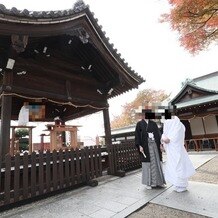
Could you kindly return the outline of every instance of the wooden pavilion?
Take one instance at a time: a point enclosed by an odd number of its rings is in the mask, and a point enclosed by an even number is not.
[[[215,148],[218,144],[218,72],[214,72],[200,77],[195,78],[191,80],[186,83],[178,94],[172,99],[171,104],[175,105],[177,109],[177,113],[180,118],[186,127],[186,137],[187,141],[194,140],[194,141],[198,151],[202,145],[207,142],[207,145],[212,144]]]
[[[9,152],[10,136],[10,124],[11,120],[17,120],[19,112],[24,103],[27,102],[34,107],[42,107],[45,109],[44,113],[37,117],[35,116],[31,121],[53,121],[55,116],[60,116],[64,122],[70,120],[103,110],[106,144],[111,144],[111,138],[110,122],[108,110],[108,99],[119,95],[137,87],[145,80],[132,70],[121,56],[109,41],[94,15],[83,1],[77,1],[72,9],[60,11],[38,11],[19,10],[15,8],[7,9],[4,5],[0,5],[0,59],[1,87],[0,92],[1,96],[1,120],[0,143],[0,156],[3,156]]]

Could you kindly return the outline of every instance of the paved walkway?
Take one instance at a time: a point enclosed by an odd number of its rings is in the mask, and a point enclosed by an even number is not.
[[[141,170],[137,170],[127,174],[126,176],[122,178],[110,176],[106,176],[101,178],[97,187],[84,187],[52,197],[1,213],[0,212],[0,217],[8,217],[13,218],[24,217],[44,217],[49,218],[62,217],[77,218],[81,217],[94,218],[105,218],[109,217],[122,218],[127,216],[144,205],[149,202],[162,205],[173,208],[212,217],[218,217],[218,185],[195,182],[190,182],[189,191],[182,193],[177,193],[173,191],[171,186],[168,184],[166,189],[158,189],[146,190],[141,184]],[[189,154],[194,165],[197,168],[217,155],[217,152],[204,154],[204,153]]]

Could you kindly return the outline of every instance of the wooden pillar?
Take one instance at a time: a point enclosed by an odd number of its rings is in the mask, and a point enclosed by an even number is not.
[[[10,93],[13,79],[13,71],[11,70],[5,70],[3,76],[3,84],[5,91],[2,92],[3,96],[1,98],[1,105],[2,103],[1,110],[1,121],[0,140],[0,157],[4,157],[8,152],[9,154],[10,146],[10,129],[12,102],[12,96],[8,96],[4,95],[5,94]]]
[[[70,131],[71,145],[72,148],[74,149],[78,148],[77,139],[77,130],[75,129],[74,131]]]
[[[114,165],[115,156],[113,146],[110,145],[112,145],[111,132],[110,123],[109,112],[108,108],[104,109],[103,110],[104,125],[105,133],[105,144],[107,148],[108,156],[108,174],[115,175],[115,163]]]
[[[32,154],[33,150],[32,136],[32,129],[30,126],[29,131],[29,154]]]
[[[201,117],[203,126],[204,132],[204,137],[205,137],[207,133],[206,132],[205,122],[203,121],[205,121],[204,116],[202,119]]]
[[[50,150],[52,153],[55,149],[57,152],[57,144],[56,146],[57,140],[57,134],[55,130],[53,129],[51,129],[50,134]]]
[[[15,138],[15,128],[10,128],[12,129],[12,133],[11,146],[10,144],[11,148],[11,153],[10,151],[12,157],[13,155],[14,157],[15,151],[14,153],[16,143],[15,140],[16,136]]]
[[[66,147],[66,131],[63,131],[62,134],[62,147]],[[61,125],[65,125],[65,121],[63,121],[62,120]]]
[[[45,134],[40,134],[41,140],[40,147],[40,151],[43,152],[44,152],[44,138]]]
[[[100,145],[99,136],[97,134],[96,139],[96,145]]]
[[[11,116],[12,96],[6,96],[3,94],[10,94],[12,90],[13,76],[13,69],[15,62],[15,60],[19,53],[23,52],[25,49],[27,45],[28,40],[28,36],[21,35],[11,35],[11,46],[9,47],[7,59],[7,63],[3,76],[3,91],[2,93],[3,95],[1,99],[1,120],[0,141],[0,158],[3,157],[4,159],[5,154],[9,153],[10,149],[10,126]]]
[[[109,112],[108,108],[104,109],[103,110],[104,123],[105,135],[105,143],[107,146],[112,144],[111,132],[110,121]]]

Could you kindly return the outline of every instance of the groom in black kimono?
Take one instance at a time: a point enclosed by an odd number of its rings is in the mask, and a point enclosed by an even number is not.
[[[135,144],[138,149],[139,150],[142,163],[142,184],[146,185],[146,189],[151,189],[153,187],[160,186],[164,186],[165,182],[163,175],[161,163],[162,159],[162,153],[160,147],[160,136],[161,138],[160,132],[156,123],[150,119],[155,119],[155,113],[154,113],[150,110],[142,110],[143,111],[141,112],[145,114],[145,118],[140,121],[136,124],[135,133]]]

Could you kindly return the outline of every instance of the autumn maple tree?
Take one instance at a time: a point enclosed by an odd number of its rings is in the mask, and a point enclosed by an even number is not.
[[[133,101],[122,106],[123,107],[122,114],[114,117],[111,123],[111,128],[113,129],[131,125],[131,124],[135,124],[138,121],[136,116],[135,115],[135,110],[138,109],[139,106],[144,106],[148,104],[149,103],[159,103],[163,101],[169,97],[170,96],[166,94],[165,91],[161,90],[145,89],[146,90],[139,91],[136,97]]]
[[[181,45],[192,54],[196,54],[196,53],[205,49],[213,42],[217,43],[218,39],[218,0],[167,0],[171,6],[170,13],[162,15],[161,21],[166,21],[170,23],[173,30],[177,30],[179,32]]]

